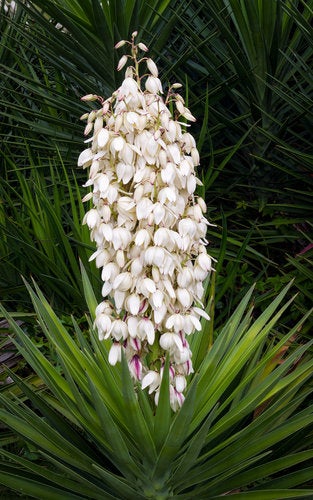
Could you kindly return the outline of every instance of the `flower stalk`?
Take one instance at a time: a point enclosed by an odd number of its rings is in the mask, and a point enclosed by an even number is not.
[[[112,339],[112,346],[109,353],[109,362],[114,366],[125,355],[133,379],[140,382],[142,389],[147,388],[157,405],[166,355],[169,355],[170,405],[175,412],[183,403],[187,376],[193,372],[192,356],[187,337],[201,330],[200,317],[209,319],[201,302],[203,294],[203,283],[212,269],[212,259],[206,252],[206,235],[208,222],[204,215],[206,208],[205,201],[194,193],[199,182],[194,169],[199,165],[199,156],[193,136],[184,130],[188,125],[179,121],[181,117],[189,121],[196,121],[176,90],[182,85],[176,83],[170,87],[165,98],[155,62],[146,56],[138,58],[139,53],[149,51],[143,43],[135,43],[136,31],[130,41],[121,40],[115,47],[130,46],[130,55],[121,56],[117,69],[121,70],[129,62],[122,85],[107,99],[89,94],[82,100],[99,102],[100,107],[80,117],[87,120],[85,135],[94,133],[86,142],[91,145],[79,155],[78,165],[89,170],[89,179],[84,186],[93,188],[82,201],[92,200],[93,206],[85,215],[83,222],[89,226],[91,237],[97,248],[91,258],[101,270],[103,300],[96,309],[95,325],[100,339]],[[171,102],[175,108],[174,117],[168,107]]]

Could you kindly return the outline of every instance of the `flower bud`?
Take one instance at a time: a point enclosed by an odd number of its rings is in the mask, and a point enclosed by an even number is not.
[[[118,71],[119,71],[124,67],[127,62],[128,57],[125,55],[123,55],[119,61],[118,63],[117,70]]]
[[[152,59],[149,58],[146,60],[147,66],[150,72],[154,77],[158,77],[158,70],[156,65]]]
[[[138,42],[138,48],[139,48],[145,52],[148,52],[149,49],[148,48],[144,43],[140,42],[139,44]]]
[[[125,45],[126,44],[126,40],[122,40],[118,42],[117,42],[114,47],[116,49],[117,49]]]
[[[93,94],[90,94],[86,95],[82,97],[81,98],[82,101],[86,101],[86,102],[90,101],[94,101],[98,99],[98,96]]]

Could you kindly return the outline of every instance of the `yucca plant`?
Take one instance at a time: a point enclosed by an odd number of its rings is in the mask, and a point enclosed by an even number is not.
[[[135,32],[131,44],[132,67],[128,68],[122,86],[106,100],[90,94],[83,100],[100,100],[102,108],[86,114],[88,134],[93,128],[92,144],[79,156],[79,164],[90,169],[88,184],[94,190],[84,198],[93,200],[93,205],[84,218],[98,247],[94,257],[102,271],[104,301],[99,304],[84,268],[81,272],[85,296],[90,311],[88,329],[82,329],[73,318],[74,339],[35,282],[33,288],[26,283],[41,329],[54,355],[50,360],[5,310],[1,309],[14,333],[16,346],[42,382],[42,387],[10,374],[20,392],[16,394],[8,387],[0,396],[3,406],[0,412],[2,422],[28,442],[37,455],[35,461],[5,449],[1,450],[0,482],[8,488],[36,498],[149,498],[154,499],[234,496],[238,498],[279,499],[312,496],[313,490],[301,486],[311,480],[313,406],[310,402],[313,360],[307,355],[310,343],[287,350],[309,312],[283,336],[276,335],[277,324],[291,302],[281,305],[290,287],[286,287],[259,317],[254,318],[250,302],[253,290],[248,292],[214,339],[208,317],[200,301],[201,281],[208,275],[210,259],[205,251],[204,203],[195,193],[197,181],[194,170],[199,160],[193,137],[180,128],[186,126],[184,119],[194,119],[173,85],[164,103],[156,65],[149,57],[137,58],[138,49],[147,50],[144,44],[134,45]],[[146,90],[142,89],[138,64],[145,62],[151,75],[143,75]],[[150,378],[151,364],[160,371],[157,384]],[[168,103],[177,111],[175,120],[167,107]],[[118,64],[120,70],[128,60],[125,54]]]

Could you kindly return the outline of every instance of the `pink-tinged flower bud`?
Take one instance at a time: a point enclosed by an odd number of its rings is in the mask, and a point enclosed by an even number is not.
[[[174,89],[182,88],[182,84],[178,83],[173,83],[175,84],[171,85],[171,88]]]
[[[118,71],[119,71],[124,67],[127,62],[128,58],[126,55],[123,55],[120,59],[118,63],[117,70]]]
[[[135,38],[138,34],[138,31],[134,31],[131,36],[133,37],[131,38]]]
[[[152,59],[148,58],[146,61],[147,66],[149,70],[152,75],[153,76],[157,78],[158,76],[158,70],[156,65]]]
[[[92,131],[93,127],[93,123],[87,123],[87,124],[84,130],[84,134],[85,136],[89,134]]]
[[[118,42],[117,42],[114,47],[116,49],[120,48],[126,44],[126,40],[122,40]]]
[[[87,95],[86,95],[82,97],[81,98],[82,101],[94,101],[98,99],[98,96],[93,94],[89,94]]]
[[[103,115],[105,115],[108,111],[110,108],[110,102],[108,101],[106,101],[103,103],[102,110]]]
[[[139,44],[138,42],[138,49],[139,47],[142,51],[147,52],[148,52],[149,49],[148,48],[144,43],[140,42]]]

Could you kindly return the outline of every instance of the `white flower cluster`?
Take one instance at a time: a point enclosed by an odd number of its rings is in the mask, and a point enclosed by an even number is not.
[[[78,165],[90,169],[89,179],[84,186],[92,186],[92,192],[85,196],[84,201],[92,199],[94,207],[86,213],[83,221],[91,229],[91,239],[96,242],[97,250],[91,257],[102,270],[102,295],[104,299],[97,307],[95,325],[100,339],[112,339],[113,343],[109,353],[109,362],[115,366],[124,351],[132,376],[153,394],[157,405],[165,357],[168,352],[170,364],[170,403],[175,412],[183,402],[187,375],[192,372],[191,352],[186,337],[201,329],[200,316],[209,319],[200,302],[203,295],[203,281],[211,270],[211,259],[206,251],[206,234],[208,222],[203,215],[206,209],[203,199],[194,195],[198,181],[194,169],[199,163],[199,156],[193,136],[183,130],[187,125],[178,121],[179,117],[194,121],[181,96],[174,92],[181,84],[175,84],[170,88],[166,99],[162,99],[163,92],[156,65],[150,58],[137,59],[138,50],[148,51],[144,43],[134,44],[135,32],[131,42],[118,42],[117,47],[127,44],[131,45],[131,55],[122,57],[118,66],[120,70],[130,59],[133,65],[128,67],[122,85],[106,100],[94,95],[86,95],[83,100],[99,100],[102,108],[83,115],[82,119],[87,119],[85,135],[93,131],[90,148],[84,150],[79,156]],[[150,73],[140,77],[138,68],[144,64]],[[167,106],[171,101],[175,107],[175,119]]]

